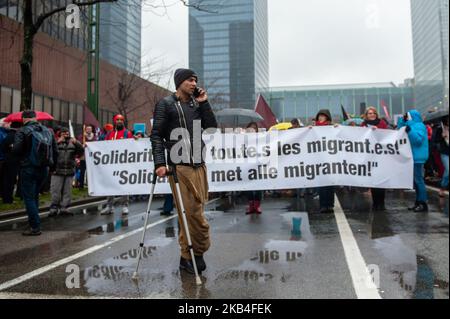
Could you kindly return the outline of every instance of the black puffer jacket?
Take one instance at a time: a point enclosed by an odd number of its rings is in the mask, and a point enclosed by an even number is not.
[[[154,114],[154,120],[151,138],[155,168],[167,165],[179,164],[183,165],[196,166],[202,165],[204,161],[200,153],[193,151],[198,149],[193,142],[199,143],[199,141],[194,141],[193,128],[193,122],[197,120],[201,121],[201,127],[203,130],[211,128],[217,128],[217,122],[214,114],[208,101],[203,102],[199,104],[192,98],[190,102],[190,112],[184,112],[180,102],[175,93],[159,102],[156,106]],[[190,149],[192,154],[184,154],[182,162],[176,159],[171,159],[170,152],[174,145],[184,145],[186,149]],[[174,140],[170,140],[170,135],[174,129],[182,128],[186,128],[189,133],[189,139],[178,136]],[[201,140],[201,150],[205,147],[203,140]],[[168,153],[169,157],[166,161],[165,149]]]
[[[82,145],[78,142],[72,143],[69,139],[69,141],[60,142],[57,146],[58,152],[58,156],[54,175],[63,176],[72,176],[75,174],[76,160],[76,156],[80,156],[84,153],[84,149]]]

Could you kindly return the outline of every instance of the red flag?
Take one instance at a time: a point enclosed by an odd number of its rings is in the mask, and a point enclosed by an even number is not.
[[[92,125],[99,129],[100,125],[100,124],[95,116],[89,108],[86,102],[83,105],[83,124],[86,125]]]
[[[391,121],[391,117],[389,112],[388,107],[383,99],[382,101],[381,99],[381,105],[383,109],[387,119],[390,121]]]
[[[264,119],[263,121],[259,122],[260,126],[264,127],[264,128],[268,129],[277,124],[278,121],[277,121],[276,117],[262,95],[259,95],[256,105],[255,110],[255,112],[261,115]]]

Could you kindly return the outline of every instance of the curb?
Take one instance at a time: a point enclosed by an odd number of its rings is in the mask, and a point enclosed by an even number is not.
[[[106,200],[106,197],[90,197],[92,198],[83,199],[75,201],[73,201],[69,207],[70,208],[77,206],[93,203],[100,202]],[[0,212],[0,220],[8,218],[12,218],[26,216],[26,209],[20,209],[22,210],[8,211],[4,212]],[[39,212],[42,213],[47,211],[50,209],[50,205],[46,205],[48,206],[43,206],[39,208]]]

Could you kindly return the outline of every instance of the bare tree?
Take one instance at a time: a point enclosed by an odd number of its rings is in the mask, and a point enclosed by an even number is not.
[[[37,0],[22,0],[23,24],[23,47],[22,56],[20,61],[21,75],[21,110],[31,109],[32,103],[32,95],[33,91],[32,82],[33,53],[34,43],[34,38],[45,21],[58,13],[65,12],[70,4],[61,4],[48,10],[43,10],[43,13],[33,12],[36,7],[32,4]],[[168,6],[164,0],[130,0],[128,5],[140,5],[152,8],[165,8]],[[193,0],[189,1],[183,0],[179,0],[183,5],[195,8],[196,10],[208,12],[217,12],[203,4],[204,0]],[[99,3],[117,3],[119,0],[73,0],[71,4],[80,7],[87,7]],[[128,93],[121,93],[125,99]],[[124,82],[130,82],[125,79]],[[127,90],[121,89],[122,92]],[[46,2],[42,1],[43,5]],[[125,87],[129,86],[124,84]]]
[[[32,77],[33,55],[34,40],[35,36],[45,21],[52,16],[61,12],[66,11],[68,5],[62,5],[51,10],[40,14],[34,22],[33,17],[37,13],[33,11],[34,7],[33,4],[33,0],[23,0],[23,48],[22,57],[20,61],[21,73],[21,110],[31,109],[32,99]],[[102,2],[115,2],[118,0],[92,0],[90,1],[73,1],[73,4],[79,7],[94,5],[94,4]]]
[[[130,114],[148,105],[155,105],[164,95],[168,88],[164,87],[158,86],[163,78],[171,72],[172,67],[156,67],[157,59],[151,59],[143,68],[142,72],[143,76],[141,77],[137,76],[135,71],[138,69],[137,63],[134,64],[131,71],[120,70],[118,76],[119,80],[117,84],[107,89],[107,93],[116,107],[117,111],[125,117],[125,121],[127,122]],[[142,94],[142,90],[144,90],[145,98],[145,102],[138,102],[137,94]],[[150,88],[147,84],[150,82],[153,83],[155,87]]]

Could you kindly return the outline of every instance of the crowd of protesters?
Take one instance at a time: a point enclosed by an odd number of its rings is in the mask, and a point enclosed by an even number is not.
[[[20,119],[10,122],[0,121],[0,193],[2,204],[16,204],[20,199],[24,201],[29,221],[30,229],[24,232],[23,236],[37,236],[41,235],[39,211],[39,195],[49,193],[51,197],[50,217],[73,215],[69,210],[72,198],[73,187],[84,189],[86,185],[86,163],[84,152],[88,142],[121,139],[117,134],[119,126],[124,131],[127,137],[136,139],[146,137],[145,132],[139,131],[135,132],[126,130],[123,116],[117,114],[114,119],[114,124],[106,124],[101,131],[89,123],[84,124],[83,132],[77,139],[71,135],[69,127],[54,125],[49,121],[39,121],[34,111],[23,111]],[[48,147],[47,152],[39,153],[38,147]],[[127,204],[123,210],[123,214],[128,214]],[[107,201],[109,209],[112,201]]]
[[[127,129],[122,115],[116,115],[113,120],[113,124],[106,124],[101,131],[87,122],[82,133],[77,139],[71,137],[68,127],[58,127],[49,130],[55,138],[54,163],[48,168],[48,174],[30,170],[23,148],[25,144],[16,140],[23,140],[27,128],[46,127],[26,118],[24,122],[0,123],[0,193],[3,205],[15,203],[15,197],[24,200],[27,208],[34,212],[30,219],[31,231],[27,235],[40,234],[39,223],[36,218],[36,199],[40,194],[51,191],[51,205],[50,216],[71,215],[69,211],[73,187],[84,189],[86,185],[86,161],[84,157],[84,149],[89,142],[133,138],[137,139],[146,137],[145,132],[134,132]],[[428,199],[426,183],[433,183],[441,188],[439,194],[443,198],[448,190],[449,168],[449,141],[448,118],[446,117],[429,124],[425,124],[420,113],[414,110],[409,111],[396,123],[390,123],[384,118],[380,117],[376,107],[369,107],[362,117],[362,124],[356,124],[356,121],[347,121],[347,125],[365,127],[373,129],[398,129],[405,127],[411,142],[414,160],[414,186],[416,193],[416,202],[408,209],[417,212],[428,212]],[[335,187],[320,187],[314,189],[300,190],[302,198],[306,194],[319,197],[320,213],[329,213],[334,212]],[[334,123],[329,110],[324,109],[318,112],[307,127],[296,118],[291,121],[291,129],[310,128],[320,126],[338,125],[341,123]],[[261,202],[265,192],[249,191],[244,193],[249,203],[245,214],[262,214]],[[371,188],[372,211],[386,211],[385,201],[386,189]],[[173,197],[167,196],[160,215],[169,216],[174,208]],[[110,197],[106,206],[101,213],[106,216],[113,213],[114,198]],[[129,196],[122,198],[122,214],[128,215]],[[259,132],[258,124],[253,122],[247,125],[245,132]],[[130,199],[142,200],[143,196],[134,196]],[[26,117],[34,114],[25,113]],[[35,182],[31,183],[32,178]]]

